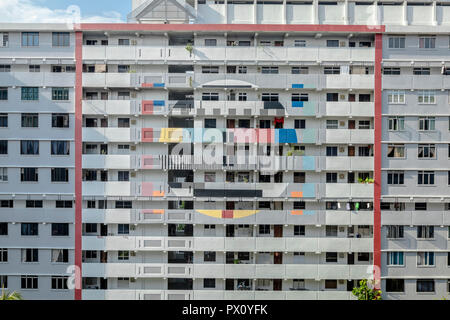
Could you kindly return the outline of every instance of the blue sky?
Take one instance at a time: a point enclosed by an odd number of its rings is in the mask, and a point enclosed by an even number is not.
[[[131,0],[39,0],[0,0],[0,22],[63,22],[73,16],[73,12],[68,12],[67,9],[71,6],[79,6],[81,15],[81,21],[86,22],[115,22],[126,21],[126,16],[131,10]]]

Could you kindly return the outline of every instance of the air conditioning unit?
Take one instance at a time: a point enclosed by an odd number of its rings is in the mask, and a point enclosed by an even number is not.
[[[341,47],[345,47],[346,46],[346,42],[344,41],[340,41],[339,46]]]

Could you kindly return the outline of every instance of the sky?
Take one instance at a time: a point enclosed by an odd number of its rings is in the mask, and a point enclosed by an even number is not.
[[[0,0],[0,22],[42,23],[87,22],[126,22],[126,16],[131,10],[131,0]]]

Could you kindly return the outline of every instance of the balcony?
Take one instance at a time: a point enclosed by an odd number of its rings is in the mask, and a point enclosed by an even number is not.
[[[324,143],[331,144],[374,144],[374,129],[355,129],[351,130],[347,129],[325,129],[325,136]]]
[[[125,182],[113,181],[105,182],[87,181],[82,184],[83,195],[86,196],[134,196],[134,192],[132,192],[132,182]]]
[[[410,226],[423,225],[437,226],[444,225],[450,225],[450,216],[443,211],[381,211],[381,224],[384,225],[412,225]]]
[[[14,87],[14,86],[19,87],[25,86],[40,87],[44,86],[49,87],[71,86],[73,87],[75,83],[75,73],[67,73],[45,72],[2,72],[0,75],[0,83],[5,86]]]
[[[111,46],[83,46],[83,59],[87,61],[110,60],[131,60],[129,61],[142,60],[181,62],[205,61],[216,62],[220,61],[239,62],[246,61],[250,62],[261,61],[269,62],[274,61],[310,62],[311,61],[330,61],[334,62],[343,61],[361,62],[366,61],[374,61],[375,52],[374,48],[337,48],[317,47],[261,47],[253,46],[249,47],[229,46],[225,47],[195,46],[191,55],[184,46]]]
[[[143,263],[83,263],[83,277],[95,277],[114,278],[119,277],[142,278],[174,278],[178,277],[238,279],[272,279],[276,278],[289,279],[296,279],[300,278],[305,279],[323,280],[330,279],[361,279],[371,275],[371,265],[364,265],[306,264],[240,264],[236,265],[232,264],[175,264]]]
[[[447,89],[450,85],[450,76],[442,75],[403,75],[399,76],[391,75],[383,75],[383,89],[408,89],[406,90],[414,89],[418,90],[431,89]]]
[[[128,100],[83,100],[82,104],[83,106],[83,114],[86,115],[133,115],[139,113],[139,106],[136,101]]]
[[[121,289],[95,290],[83,289],[82,294],[83,300],[174,300],[273,300],[277,299],[284,300],[354,300],[355,298],[350,292],[344,291],[327,290],[321,291],[310,290],[304,291],[242,291],[206,290],[184,291],[152,290],[127,290]]]
[[[83,87],[106,88],[110,87],[115,88],[122,88],[137,87],[139,84],[139,80],[137,75],[132,73],[83,73]]]
[[[327,116],[346,117],[350,116],[355,117],[374,117],[374,102],[327,102],[322,106],[321,104],[321,112],[323,107],[324,109],[323,114]]]
[[[329,198],[342,199],[342,198],[369,199],[367,200],[373,199],[374,191],[374,184],[356,183],[328,183],[324,185],[325,190],[324,198]]]
[[[132,162],[135,158],[129,155],[90,155],[86,154],[82,156],[82,164],[84,169],[131,169],[135,167]]]
[[[319,157],[320,161],[320,169],[324,170],[333,171],[374,171],[374,161],[373,157],[356,157],[340,156],[338,157]]]
[[[83,127],[82,132],[83,142],[97,142],[101,143],[116,142],[130,142],[135,140],[135,130],[128,128],[101,127]]]

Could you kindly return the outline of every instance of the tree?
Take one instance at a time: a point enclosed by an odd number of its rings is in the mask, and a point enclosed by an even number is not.
[[[2,286],[2,292],[1,290],[0,300],[23,300],[23,299],[22,295],[18,292],[14,291],[14,292],[5,291],[4,286]]]
[[[381,290],[369,287],[368,283],[368,280],[364,279],[359,282],[359,287],[354,287],[352,291],[352,294],[358,298],[358,300],[381,300]],[[372,284],[372,282],[369,283],[370,284]]]

